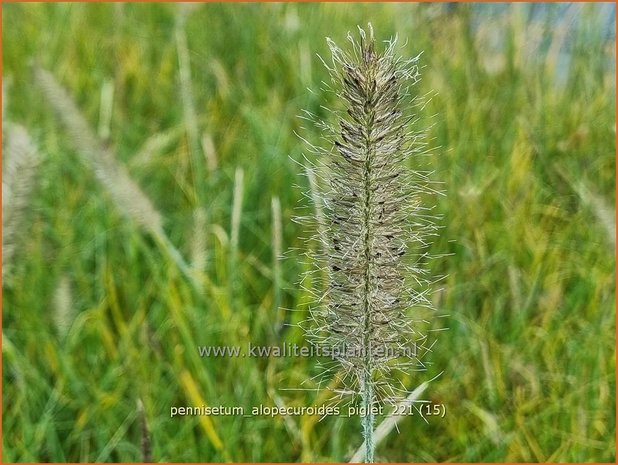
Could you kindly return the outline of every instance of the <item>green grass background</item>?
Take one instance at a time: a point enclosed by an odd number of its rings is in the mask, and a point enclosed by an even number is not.
[[[309,379],[318,373],[315,359],[265,358],[200,359],[196,345],[305,343],[298,327],[277,334],[286,307],[291,324],[305,318],[311,296],[295,284],[306,267],[300,258],[306,232],[290,219],[299,211],[311,211],[300,161],[305,150],[296,135],[302,108],[320,113],[334,98],[318,89],[327,74],[315,54],[328,56],[325,35],[344,45],[346,32],[371,21],[379,39],[399,33],[404,57],[423,53],[419,94],[436,93],[421,114],[433,149],[430,164],[447,195],[433,199],[443,227],[430,252],[450,256],[429,262],[432,273],[447,275],[434,299],[450,330],[440,334],[428,371],[406,378],[409,389],[443,371],[424,396],[447,407],[446,418],[406,418],[377,449],[378,461],[615,461],[615,250],[603,221],[608,213],[580,192],[583,185],[615,215],[615,47],[601,24],[608,19],[597,5],[574,5],[563,14],[557,5],[548,6],[545,19],[529,22],[530,5],[448,7],[426,4],[207,4],[188,12],[185,28],[199,133],[211,135],[217,154],[218,168],[209,172],[202,153],[189,147],[181,97],[176,32],[177,6],[168,4],[3,4],[2,9],[3,68],[8,120],[25,125],[40,149],[42,160],[11,282],[3,286],[2,461],[141,461],[138,399],[143,400],[155,461],[346,461],[361,442],[360,422],[353,418],[291,417],[290,421],[256,417],[169,418],[172,405],[275,405],[275,397],[290,406],[322,404],[326,398]],[[165,218],[165,231],[184,256],[191,258],[194,208],[204,207],[207,263],[200,277],[204,290],[197,293],[153,240],[120,215],[107,193],[84,164],[32,77],[31,59],[50,70],[70,92],[93,127],[98,128],[102,86],[108,81],[114,88],[109,145]],[[238,167],[245,171],[238,251],[229,250],[234,174]],[[63,276],[71,288],[70,330],[64,335],[53,322],[58,319],[55,296]],[[289,251],[279,266],[273,262],[272,196],[279,197],[282,208],[282,248]],[[170,139],[137,161],[144,145],[163,134]],[[307,391],[281,390],[303,384]]]

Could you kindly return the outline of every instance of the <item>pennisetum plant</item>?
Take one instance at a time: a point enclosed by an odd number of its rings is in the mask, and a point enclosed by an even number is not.
[[[24,220],[29,210],[31,194],[35,186],[37,172],[40,161],[40,157],[37,149],[26,130],[20,125],[9,123],[3,121],[3,129],[7,142],[4,148],[2,186],[2,273],[3,283],[10,278],[12,263],[17,246],[21,239],[26,236]]]
[[[423,203],[424,194],[434,192],[427,172],[409,168],[409,163],[418,166],[419,157],[426,153],[422,132],[417,128],[418,118],[413,112],[423,100],[411,91],[419,79],[418,57],[406,60],[396,56],[396,40],[387,41],[383,48],[376,45],[372,28],[370,23],[367,30],[359,29],[359,40],[347,35],[352,47],[346,52],[327,38],[333,64],[326,64],[332,83],[324,83],[325,91],[334,93],[335,107],[328,110],[329,117],[326,121],[306,111],[305,118],[314,123],[321,133],[321,143],[315,145],[303,138],[317,158],[316,166],[307,167],[312,191],[311,198],[316,204],[318,247],[308,253],[323,283],[306,326],[310,340],[330,353],[335,364],[329,367],[336,370],[344,387],[338,390],[339,395],[352,394],[360,403],[366,462],[374,462],[374,412],[381,403],[395,404],[408,394],[403,379],[412,372],[425,368],[422,357],[427,351],[424,315],[434,310],[428,296],[433,280],[425,268],[429,239],[436,234],[435,218]],[[317,172],[321,184],[314,178]]]

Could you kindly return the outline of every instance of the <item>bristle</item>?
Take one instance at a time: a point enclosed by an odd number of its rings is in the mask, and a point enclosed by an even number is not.
[[[99,181],[109,194],[120,212],[126,217],[152,235],[180,270],[198,290],[202,287],[181,255],[164,232],[162,226],[162,216],[156,209],[137,183],[132,180],[128,172],[116,159],[114,155],[97,137],[78,108],[65,89],[60,86],[51,73],[40,68],[35,68],[35,76],[46,97],[60,118],[68,133],[71,141],[85,164],[92,170]]]
[[[202,136],[201,143],[208,170],[210,173],[214,173],[217,169],[218,164],[218,160],[216,148],[213,140],[210,134],[204,133]]]
[[[108,141],[111,134],[111,127],[113,110],[114,96],[114,84],[112,80],[107,79],[104,82],[101,89],[99,116],[98,135],[102,141]]]
[[[8,83],[8,79],[9,78],[5,77],[2,82],[2,116],[3,132],[4,130],[4,125],[6,124],[7,118],[8,96],[7,98],[8,93],[7,91]]]
[[[242,168],[237,168],[235,172],[233,196],[232,213],[230,229],[230,239],[232,254],[236,253],[238,247],[242,210],[244,183],[244,172]]]
[[[173,128],[164,132],[155,133],[146,140],[134,156],[130,159],[130,167],[142,167],[147,166],[158,160],[157,156],[162,154],[168,147],[178,139],[180,132],[177,128]]]
[[[175,32],[179,71],[180,90],[183,112],[184,124],[185,124],[190,151],[193,177],[195,186],[200,185],[197,181],[202,179],[204,175],[202,167],[202,159],[199,155],[200,150],[199,133],[198,123],[191,74],[190,59],[185,28],[187,18],[192,8],[190,4],[178,4]]]

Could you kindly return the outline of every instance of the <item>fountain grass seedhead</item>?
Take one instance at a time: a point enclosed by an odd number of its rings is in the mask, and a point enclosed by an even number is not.
[[[201,292],[201,284],[189,266],[163,230],[163,217],[137,182],[134,181],[125,167],[119,163],[113,151],[106,146],[97,136],[68,92],[59,84],[51,73],[35,65],[33,69],[35,78],[44,95],[66,129],[70,140],[82,160],[92,171],[101,184],[107,191],[119,212],[130,221],[151,235],[165,251],[178,268],[189,280],[195,289]]]
[[[347,52],[327,38],[333,64],[325,64],[332,78],[325,90],[335,93],[335,108],[330,109],[334,122],[321,120],[307,111],[304,118],[313,122],[322,134],[322,143],[316,145],[306,141],[311,152],[317,155],[316,165],[307,169],[311,173],[319,173],[322,186],[312,183],[312,199],[317,199],[323,211],[318,217],[318,247],[309,252],[318,276],[323,278],[323,288],[316,293],[316,302],[311,311],[311,320],[302,324],[313,342],[334,354],[335,363],[327,367],[336,370],[343,379],[343,393],[357,393],[364,400],[370,392],[370,404],[377,401],[395,403],[408,394],[400,375],[425,369],[422,358],[429,348],[426,319],[433,309],[428,297],[433,279],[424,267],[430,238],[436,234],[435,218],[423,203],[424,195],[433,192],[428,172],[412,169],[408,165],[418,166],[426,151],[422,128],[417,127],[419,119],[413,112],[424,100],[411,91],[419,79],[418,56],[404,61],[396,55],[396,39],[387,41],[384,47],[377,46],[371,25],[365,30],[359,29],[359,40],[347,35],[352,47]]]
[[[34,71],[35,78],[46,98],[67,130],[71,142],[77,150],[80,157],[92,170],[100,182],[107,190],[119,211],[126,217],[144,229],[159,235],[162,230],[162,216],[141,188],[131,177],[126,169],[117,160],[114,153],[100,140],[75,102],[66,89],[61,86],[50,72],[35,66]]]
[[[37,172],[41,159],[37,148],[25,128],[19,125],[3,121],[3,130],[6,138],[3,153],[2,200],[2,273],[3,285],[10,280],[11,270],[14,266],[13,262],[16,250],[27,234],[25,219],[31,209],[31,196],[36,184]]]

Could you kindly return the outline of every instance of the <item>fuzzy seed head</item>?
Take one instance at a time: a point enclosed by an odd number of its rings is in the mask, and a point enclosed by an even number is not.
[[[17,246],[21,239],[27,235],[25,219],[30,207],[30,198],[36,182],[36,174],[40,161],[40,157],[37,149],[24,127],[14,124],[5,124],[7,145],[5,146],[2,182],[2,272],[3,280],[9,279],[10,270]]]
[[[335,124],[308,116],[322,131],[324,143],[320,146],[309,144],[311,151],[318,155],[318,166],[310,170],[324,174],[320,196],[324,211],[322,223],[318,225],[321,246],[311,255],[324,279],[324,290],[318,294],[308,331],[313,342],[337,354],[335,367],[346,382],[346,392],[363,392],[368,381],[377,397],[394,401],[405,395],[405,389],[399,389],[392,372],[418,370],[423,367],[418,348],[426,338],[418,321],[420,314],[417,309],[432,306],[426,296],[431,283],[423,266],[428,238],[435,233],[435,227],[420,201],[420,195],[428,190],[427,173],[408,169],[408,162],[423,151],[420,131],[415,128],[416,118],[409,110],[419,104],[417,98],[411,95],[411,88],[419,79],[417,59],[401,60],[395,56],[395,40],[389,41],[383,51],[377,48],[370,25],[368,31],[360,30],[360,41],[348,36],[353,47],[349,53],[327,38],[332,57],[332,65],[327,65],[333,83],[326,89],[335,93],[339,107],[333,109]]]
[[[113,152],[106,147],[99,139],[67,91],[59,84],[51,73],[41,68],[35,68],[35,77],[49,102],[56,112],[69,133],[70,138],[80,157],[93,171],[99,181],[107,190],[120,212],[139,226],[154,234],[160,234],[162,229],[162,216],[139,186],[131,177],[125,167],[118,162]]]

